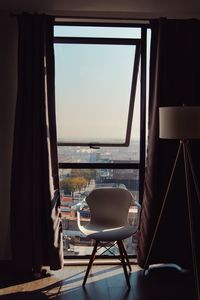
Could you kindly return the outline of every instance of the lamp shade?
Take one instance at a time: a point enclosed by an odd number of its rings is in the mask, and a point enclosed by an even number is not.
[[[163,139],[200,139],[200,106],[183,106],[175,107],[159,107],[159,137]]]

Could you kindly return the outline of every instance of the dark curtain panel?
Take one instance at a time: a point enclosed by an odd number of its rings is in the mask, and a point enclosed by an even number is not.
[[[150,85],[149,120],[149,131],[144,193],[141,217],[141,228],[138,253],[138,260],[141,267],[144,266],[145,261],[166,190],[180,141],[164,140],[159,139],[159,112],[158,108],[161,106],[200,105],[200,22],[196,20],[174,20],[160,19],[151,21],[152,33],[150,63]],[[189,229],[184,172],[183,157],[181,157],[178,163],[168,197],[167,202],[150,258],[150,263],[175,263],[185,267],[190,267],[192,263],[189,233]],[[200,247],[199,242],[200,214],[195,195],[192,189],[193,197],[192,196],[195,227],[196,245],[199,260],[199,251]],[[192,157],[194,161],[195,171],[200,185],[200,145],[198,141],[192,141],[191,146]]]
[[[60,203],[58,173],[55,118],[54,64],[53,33],[53,25],[54,19],[50,16],[34,14],[35,15],[23,14],[18,17],[19,42],[18,47],[18,90],[16,110],[14,138],[12,171],[11,194],[11,219],[12,253],[14,266],[19,270],[36,271],[40,270],[41,266],[50,266],[51,269],[58,269],[62,267],[62,248],[61,225],[59,207]]]

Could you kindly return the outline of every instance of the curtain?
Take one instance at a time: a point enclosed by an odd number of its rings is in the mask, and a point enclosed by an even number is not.
[[[53,28],[54,18],[50,16],[34,14],[23,14],[18,17],[18,87],[15,122],[13,150],[12,172],[11,183],[11,232],[13,265],[18,270],[39,272],[42,266],[50,266],[50,268],[55,270],[62,268],[62,248],[61,221],[59,208],[60,202],[58,174],[56,136],[55,113],[54,65],[53,32]]]
[[[159,121],[158,108],[163,106],[200,105],[200,90],[199,86],[200,72],[200,22],[197,20],[175,20],[159,19],[151,21],[151,27],[152,31],[150,57],[150,80],[149,103],[149,130],[144,192],[141,216],[140,236],[138,248],[138,261],[140,266],[144,267],[145,261],[164,197],[177,151],[179,146],[179,141],[165,140],[159,139]],[[150,258],[149,263],[175,263],[185,267],[191,267],[192,263],[186,195],[183,160],[183,156],[179,160],[168,196],[167,201]],[[199,233],[200,224],[199,219],[200,214],[195,195],[192,189],[193,197],[193,206],[196,248],[199,261]],[[200,182],[200,145],[199,141],[191,142],[191,151],[197,177]]]

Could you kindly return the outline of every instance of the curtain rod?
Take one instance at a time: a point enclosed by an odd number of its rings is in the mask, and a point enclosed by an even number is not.
[[[128,18],[124,18],[108,17],[110,18],[102,17],[89,17],[83,16],[79,17],[75,16],[67,16],[48,14],[55,18],[55,25],[62,25],[73,26],[71,25],[78,26],[84,26],[107,27],[133,27],[150,28],[150,21],[149,19],[145,19],[133,18],[133,19],[126,17]],[[12,17],[16,17],[20,15],[22,13],[11,13],[10,16]],[[34,11],[30,13],[34,14]]]
[[[47,14],[52,15],[55,19],[59,19],[55,21],[59,21],[60,18],[62,22],[63,21],[70,21],[68,20],[75,21],[83,21],[88,20],[96,22],[99,21],[103,22],[103,21],[107,22],[111,21],[112,22],[116,21],[117,22],[126,22],[132,24],[138,24],[138,23],[142,24],[147,25],[150,23],[148,18],[144,18],[118,17],[102,17],[100,16],[96,17],[88,16],[84,16],[60,15],[54,15],[53,12],[23,12],[17,13],[11,12],[10,15],[10,17],[16,17],[22,14],[23,13],[32,14],[36,13],[41,14]]]

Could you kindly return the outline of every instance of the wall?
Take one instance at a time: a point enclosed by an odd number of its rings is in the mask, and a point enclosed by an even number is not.
[[[0,0],[0,9],[12,11],[50,11],[55,13],[53,14],[62,14],[67,15],[71,13],[77,15],[89,14],[94,16],[98,14],[105,15],[110,14],[117,15],[119,16],[122,12],[123,17],[128,16],[143,17],[150,18],[159,16],[173,18],[185,18],[198,17],[200,14],[200,0],[194,0],[187,1],[179,0],[134,0],[78,0],[35,0]]]
[[[0,260],[7,260],[11,258],[10,239],[10,182],[11,166],[12,146],[14,122],[14,116],[16,96],[17,60],[17,28],[16,19],[11,17],[5,13],[0,13],[0,34],[1,38],[0,51],[0,119]]]

